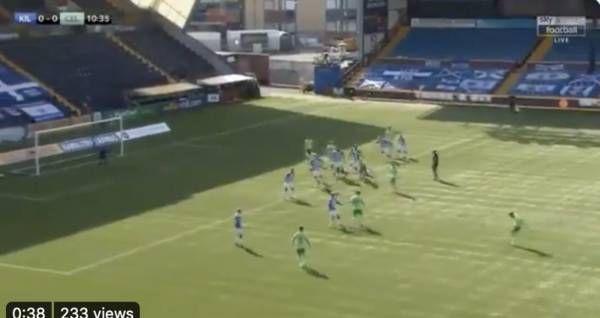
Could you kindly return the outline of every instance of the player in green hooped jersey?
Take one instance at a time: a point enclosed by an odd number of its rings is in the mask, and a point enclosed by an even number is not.
[[[297,232],[293,235],[292,240],[292,245],[295,247],[298,258],[300,268],[301,267],[305,267],[306,263],[305,261],[307,249],[311,247],[311,244],[308,238],[304,232],[304,227],[300,226]]]
[[[520,232],[523,226],[523,221],[520,217],[516,212],[511,212],[507,215],[513,220],[513,227],[511,231],[511,245],[514,245],[516,237]]]
[[[393,191],[397,191],[397,184],[396,184],[398,172],[397,167],[397,163],[392,161],[391,163],[390,161],[389,176],[389,180],[392,187]]]
[[[365,206],[364,200],[362,199],[360,191],[356,191],[354,195],[351,198],[351,203],[353,207],[353,217],[360,226],[362,226],[363,210]]]

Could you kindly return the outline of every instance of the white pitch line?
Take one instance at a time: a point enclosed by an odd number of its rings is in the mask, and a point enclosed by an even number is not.
[[[83,266],[81,266],[66,272],[69,275],[73,275],[120,259],[144,251],[151,249],[158,246],[178,240],[203,230],[214,228],[228,222],[232,221],[232,217],[228,217],[212,222],[212,223],[200,225],[193,228],[148,244],[117,254]],[[259,212],[270,208],[286,201],[282,199],[278,199],[262,206],[248,210],[244,213],[246,214]],[[302,195],[309,194],[317,190],[313,188],[303,192]]]
[[[70,275],[68,272],[44,268],[29,266],[20,265],[5,263],[0,263],[0,267],[8,268],[13,269],[23,270],[37,272],[48,273],[58,275],[66,276]]]
[[[35,202],[41,202],[45,200],[43,198],[35,197],[24,195],[15,194],[7,193],[0,193],[0,198],[4,198],[11,199],[26,201]]]

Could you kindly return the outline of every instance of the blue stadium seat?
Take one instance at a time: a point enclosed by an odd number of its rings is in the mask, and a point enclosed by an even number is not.
[[[432,67],[417,65],[393,64],[375,64],[368,69],[356,87],[366,89],[397,90],[399,89],[448,92],[482,94],[491,94],[506,76],[509,71],[504,69],[485,69],[465,67]]]
[[[69,100],[79,105],[86,104],[93,110],[100,110],[126,107],[123,95],[125,91],[137,88],[163,84],[167,84],[167,79],[157,72],[151,69],[136,58],[123,50],[104,36],[99,34],[80,34],[76,35],[55,36],[21,39],[0,42],[0,50],[11,59],[54,89]]]
[[[551,49],[544,57],[544,61],[578,62],[585,62],[589,61],[590,55],[590,45],[594,44],[596,50],[600,50],[600,31],[588,31],[587,37],[572,37],[568,38],[568,43],[554,43]]]
[[[525,96],[551,96],[581,98],[597,98],[600,93],[600,71],[588,73],[585,65],[573,65],[554,63],[549,64],[543,64],[529,65],[528,69],[519,80],[511,89],[511,94]]]
[[[32,119],[24,114],[20,109],[21,106],[30,105],[42,102],[48,102],[52,104],[61,111],[63,116],[67,116],[71,113],[67,108],[62,106],[56,102],[50,94],[37,83],[21,75],[6,65],[0,64],[0,127],[19,125],[30,122]]]
[[[404,40],[392,51],[391,56],[400,57],[432,59],[471,60],[497,60],[520,61],[524,60],[534,46],[537,38],[535,29],[486,29],[464,28],[413,28]]]

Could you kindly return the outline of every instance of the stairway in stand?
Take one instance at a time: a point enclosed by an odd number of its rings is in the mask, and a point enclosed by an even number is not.
[[[408,34],[411,28],[407,26],[399,26],[393,35],[388,42],[380,51],[375,54],[375,58],[371,61],[376,61],[381,58],[388,56],[391,52]],[[354,86],[362,77],[364,73],[365,66],[361,67],[359,66],[354,72],[351,77],[347,80],[348,86]]]
[[[120,39],[113,35],[108,35],[106,36],[118,46],[126,52],[132,55],[142,62],[142,63],[146,65],[151,69],[159,73],[164,77],[171,83],[176,83],[177,81],[165,71],[153,63],[138,52],[132,48]]]
[[[553,39],[549,37],[545,37],[538,41],[536,46],[522,65],[512,70],[509,74],[496,90],[494,94],[497,95],[507,95],[512,87],[516,84],[521,77],[523,73],[527,70],[528,64],[535,63],[542,61],[545,55],[549,52],[552,47],[553,43]]]

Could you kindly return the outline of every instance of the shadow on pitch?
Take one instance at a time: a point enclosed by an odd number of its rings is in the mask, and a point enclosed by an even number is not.
[[[355,231],[349,227],[348,227],[344,225],[340,225],[337,229],[344,234],[348,235],[352,235],[356,234],[356,231]]]
[[[384,235],[380,232],[370,227],[366,226],[362,226],[361,229],[366,233],[370,235],[378,236],[382,236]]]
[[[583,148],[600,147],[600,141],[595,134],[586,133],[581,131],[573,132],[572,129],[598,129],[599,113],[591,112],[569,112],[569,116],[565,117],[563,112],[550,112],[546,110],[530,109],[524,109],[517,115],[505,109],[499,108],[477,107],[471,108],[446,106],[432,111],[420,117],[421,120],[450,122],[475,123],[484,123],[498,126],[485,132],[488,136],[497,140],[515,142],[522,144],[557,145],[570,145]],[[540,129],[544,127],[566,128],[572,130],[559,132]]]
[[[296,198],[292,198],[294,199],[290,199],[290,203],[291,202],[297,205],[308,207],[312,207],[312,204],[304,200]]]
[[[514,248],[529,252],[535,254],[540,257],[547,258],[552,258],[553,256],[553,255],[540,250],[519,245],[512,245]]]
[[[370,186],[375,189],[378,189],[379,187],[379,186],[376,182],[369,178],[366,178],[362,181],[366,184]]]
[[[373,141],[382,131],[381,127],[303,113],[265,107],[262,101],[222,105],[183,112],[173,112],[159,116],[145,116],[127,121],[127,126],[132,128],[164,121],[170,125],[171,132],[127,143],[125,157],[114,160],[107,166],[92,165],[81,167],[68,164],[69,168],[50,174],[53,167],[43,168],[41,177],[12,179],[0,183],[0,193],[20,194],[24,197],[40,198],[57,195],[57,199],[42,201],[0,197],[0,256],[61,238],[124,220],[195,198],[203,192],[297,165],[305,160],[301,149],[307,132],[316,132],[311,136],[319,145],[333,138],[341,149],[348,148],[354,144],[362,144]],[[229,151],[211,151],[205,147],[180,147],[181,142],[191,145],[227,145]],[[220,206],[233,210],[238,207],[249,209],[244,202],[232,202],[225,200]],[[93,249],[104,244],[99,239],[86,242],[80,241],[82,248]],[[262,188],[250,185],[244,190],[251,193],[259,192]],[[130,234],[123,233],[119,236],[126,242]],[[84,137],[78,131],[76,137]]]
[[[359,235],[363,233],[376,236],[382,236],[384,235],[380,232],[370,227],[364,225],[362,226],[357,227],[351,226],[346,226],[342,225],[336,229],[338,230],[344,234],[349,235]]]
[[[444,185],[459,188],[457,187],[461,187],[458,184],[448,181],[442,179],[439,179],[435,181],[437,182]]]
[[[308,266],[304,266],[303,269],[307,274],[313,277],[320,279],[328,280],[330,279],[328,275],[312,267]]]
[[[398,195],[397,196],[405,198],[410,200],[414,201],[418,200],[415,197],[405,193],[403,193],[399,191],[395,191],[394,194]]]
[[[347,177],[343,177],[339,179],[347,185],[356,187],[360,187],[360,183]]]
[[[257,252],[251,248],[247,246],[243,245],[236,245],[237,247],[241,249],[248,254],[255,257],[259,258],[263,258],[264,256],[261,254]]]
[[[549,146],[554,145],[566,145],[584,148],[596,148],[600,147],[600,141],[596,134],[591,134],[580,131],[563,131],[557,132],[555,131],[543,130],[538,127],[498,127],[486,131],[487,135],[495,139],[503,141],[515,142],[521,144],[530,144],[545,145]]]

